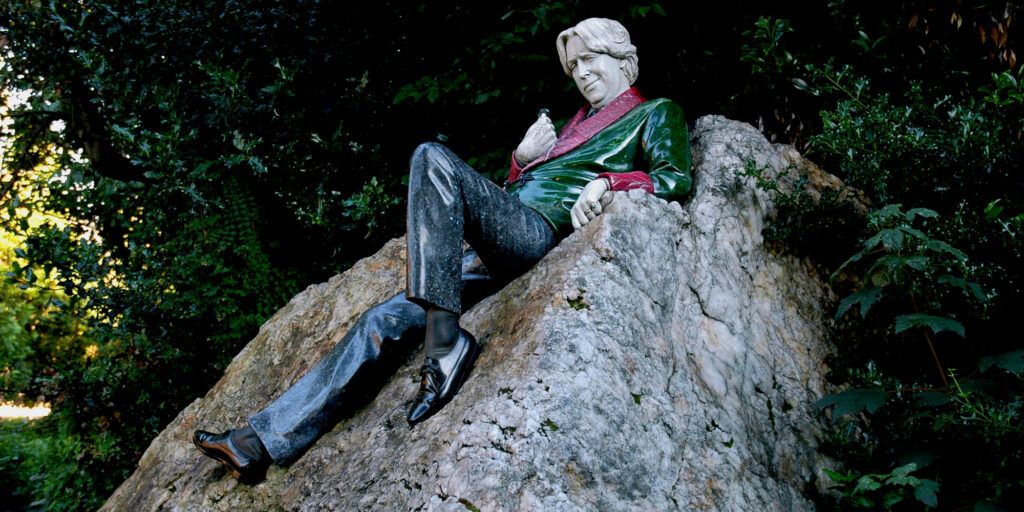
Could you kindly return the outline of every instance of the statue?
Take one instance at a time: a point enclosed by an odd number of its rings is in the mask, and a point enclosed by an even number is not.
[[[266,408],[250,417],[246,427],[218,434],[197,430],[192,440],[203,453],[223,463],[234,476],[248,483],[262,479],[269,464],[288,464],[335,424],[340,414],[361,396],[383,382],[382,370],[402,347],[414,347],[423,339],[425,350],[419,389],[406,415],[411,428],[433,415],[452,399],[470,372],[481,347],[458,323],[461,312],[532,267],[562,238],[598,217],[612,199],[612,192],[640,188],[670,201],[684,198],[691,187],[689,145],[682,110],[668,99],[645,100],[633,86],[638,74],[636,49],[623,25],[610,19],[590,18],[562,32],[555,42],[560,62],[588,103],[557,134],[551,120],[542,113],[511,155],[511,169],[504,189],[485,179],[445,147],[434,143],[423,144],[414,152],[410,164],[407,227],[407,290],[364,312],[339,344],[318,364]],[[463,240],[473,248],[463,253]]]

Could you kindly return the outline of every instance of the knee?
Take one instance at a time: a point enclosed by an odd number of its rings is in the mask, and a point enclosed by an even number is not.
[[[431,156],[436,157],[437,155],[441,155],[448,149],[443,145],[436,142],[423,142],[414,150],[414,158],[418,156],[422,157]]]
[[[449,150],[441,144],[434,142],[426,142],[419,145],[414,152],[411,159],[410,170],[411,174],[419,172],[428,172],[439,170],[449,174],[453,168],[449,154]]]
[[[364,312],[361,319],[371,331],[378,333],[384,336],[393,336],[397,333],[425,324],[425,314],[421,307],[407,300],[403,292],[382,303],[372,307]]]

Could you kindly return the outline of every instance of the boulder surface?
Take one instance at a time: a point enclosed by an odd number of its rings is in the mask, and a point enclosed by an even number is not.
[[[814,510],[803,489],[821,484],[820,468],[828,463],[816,451],[820,433],[814,401],[826,393],[825,364],[831,293],[813,262],[767,248],[760,233],[775,213],[770,196],[738,173],[751,159],[769,177],[793,168],[820,173],[789,147],[771,144],[750,125],[711,116],[698,119],[692,132],[695,185],[687,204],[669,203],[639,191],[618,193],[605,214],[563,241],[533,269],[466,313],[462,323],[485,347],[475,369],[457,397],[434,417],[410,430],[403,415],[417,388],[418,353],[407,361],[371,403],[337,425],[291,466],[270,468],[265,482],[252,486],[239,483],[216,462],[201,455],[189,442],[194,428],[216,431],[243,426],[247,417],[269,403],[332,348],[365,309],[399,291],[404,286],[404,240],[396,239],[346,272],[300,293],[262,327],[205,397],[195,400],[151,443],[134,474],[113,493],[103,510],[306,510],[329,511],[370,510],[721,510]]]

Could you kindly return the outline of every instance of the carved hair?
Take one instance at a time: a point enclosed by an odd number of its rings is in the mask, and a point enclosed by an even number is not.
[[[560,62],[566,75],[572,77],[572,72],[567,65],[566,46],[568,40],[575,36],[580,37],[584,45],[593,52],[606,54],[625,62],[623,71],[630,85],[636,81],[638,74],[638,59],[635,45],[631,45],[629,33],[622,24],[614,20],[603,18],[589,18],[560,33],[556,41],[556,46]]]

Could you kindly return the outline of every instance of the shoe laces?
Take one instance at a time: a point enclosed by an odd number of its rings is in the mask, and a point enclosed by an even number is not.
[[[438,359],[427,357],[424,362],[420,370],[421,383],[420,384],[420,392],[428,392],[432,394],[438,394],[440,388],[439,384],[443,379],[441,368]]]

